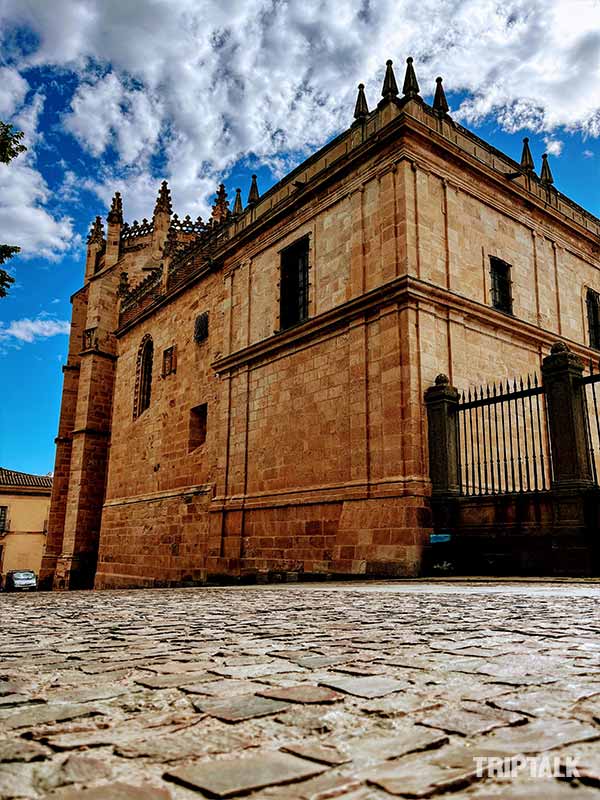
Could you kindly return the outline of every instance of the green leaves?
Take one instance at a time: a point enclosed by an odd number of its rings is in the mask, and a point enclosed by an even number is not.
[[[11,124],[0,121],[0,162],[6,164],[23,152],[27,150],[26,146],[21,142],[25,134],[21,131],[16,131]]]

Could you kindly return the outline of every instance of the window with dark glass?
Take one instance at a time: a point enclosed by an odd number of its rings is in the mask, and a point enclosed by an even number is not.
[[[201,343],[208,338],[209,324],[209,316],[208,312],[204,312],[196,317],[194,328],[194,341],[197,343]]]
[[[189,440],[188,451],[190,452],[202,445],[206,441],[207,429],[207,404],[205,403],[192,408],[190,413],[189,436]]]
[[[586,299],[588,322],[589,346],[600,351],[600,294],[592,289],[588,289]]]
[[[142,341],[138,352],[138,356],[136,380],[136,393],[134,409],[134,417],[138,417],[149,407],[151,399],[152,383],[153,357],[153,342],[150,335],[146,335]]]
[[[308,291],[309,287],[308,274],[308,263],[309,241],[308,237],[304,237],[281,252],[280,293],[280,326],[282,330],[304,321],[308,318]]]
[[[0,506],[0,532],[4,532],[7,528],[7,524],[8,508],[7,506]]]
[[[490,257],[492,303],[493,307],[501,311],[512,314],[512,297],[511,274],[511,265],[495,257]]]

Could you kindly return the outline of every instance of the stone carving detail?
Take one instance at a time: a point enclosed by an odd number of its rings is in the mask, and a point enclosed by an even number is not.
[[[87,240],[88,245],[94,243],[104,243],[104,231],[102,221],[100,216],[96,216],[96,217],[89,234]]]
[[[92,327],[84,330],[82,338],[82,350],[97,349],[98,347],[98,340],[96,335],[97,327]]]
[[[116,192],[113,198],[107,220],[109,224],[123,224],[123,218],[122,201],[120,193]]]
[[[125,297],[129,293],[130,289],[128,275],[126,271],[121,272],[120,281],[117,291],[117,295],[120,297]]]
[[[161,185],[155,206],[153,216],[155,216],[159,213],[165,213],[169,215],[172,213],[172,207],[170,191],[168,187],[167,181],[163,181]]]
[[[152,234],[154,227],[153,221],[149,221],[147,218],[143,218],[141,225],[138,220],[134,220],[131,226],[127,223],[124,223],[121,233],[121,238],[123,241]]]
[[[212,218],[215,222],[220,223],[224,222],[230,214],[229,204],[224,184],[220,184],[218,188],[215,201],[212,208]]]
[[[126,294],[122,296],[121,312],[121,316],[133,306],[140,302],[142,298],[151,294],[153,298],[160,293],[160,288],[163,271],[162,266],[152,270],[146,277]]]

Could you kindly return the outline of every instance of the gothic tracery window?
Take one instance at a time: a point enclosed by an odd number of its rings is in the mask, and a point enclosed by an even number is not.
[[[149,407],[151,399],[152,381],[153,353],[153,341],[151,335],[147,334],[143,338],[138,351],[136,375],[136,383],[134,405],[134,418],[138,417]]]

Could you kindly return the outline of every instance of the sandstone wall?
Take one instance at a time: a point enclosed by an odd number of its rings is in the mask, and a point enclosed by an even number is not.
[[[460,389],[539,371],[540,362],[557,336],[568,338],[579,353],[586,354],[585,287],[600,288],[594,244],[555,215],[551,203],[543,211],[527,199],[522,176],[512,185],[492,171],[494,156],[474,147],[481,164],[467,163],[423,134],[406,134],[303,200],[301,194],[287,215],[264,228],[204,278],[119,335],[107,490],[103,514],[97,586],[138,585],[196,580],[205,575],[237,575],[257,571],[332,571],[363,574],[417,574],[431,526],[423,393],[441,371]],[[280,332],[279,307],[280,251],[304,235],[309,237],[309,322]],[[133,416],[137,359],[141,340],[150,333],[154,343],[152,403],[137,420]],[[490,255],[512,264],[513,315],[491,308]],[[208,407],[207,442],[190,452],[190,410],[205,402]],[[209,340],[199,346],[193,341],[194,318],[205,309],[210,313]],[[163,350],[176,347],[177,374],[161,377]],[[135,271],[146,257],[137,253]]]
[[[112,418],[111,451],[102,524],[96,586],[111,586],[128,576],[126,585],[138,585],[143,577],[154,576],[161,584],[199,578],[206,556],[204,527],[208,530],[206,506],[211,490],[197,490],[198,486],[215,483],[219,410],[218,380],[209,365],[219,353],[222,333],[222,277],[213,274],[194,289],[163,309],[145,324],[138,325],[119,339]],[[151,405],[134,420],[133,414],[138,350],[145,334],[151,334],[154,347]],[[206,442],[190,450],[190,410],[204,403],[208,405]],[[209,339],[199,344],[194,341],[195,317],[209,310]],[[176,372],[163,376],[163,352],[170,347],[175,347]]]

